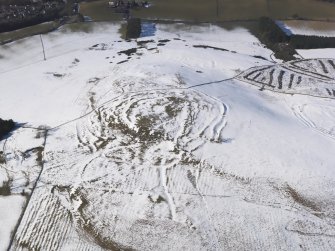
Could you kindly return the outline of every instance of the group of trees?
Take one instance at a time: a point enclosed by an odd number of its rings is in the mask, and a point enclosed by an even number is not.
[[[141,33],[141,20],[138,18],[132,18],[127,20],[127,24],[126,39],[139,38]]]
[[[58,20],[67,16],[78,15],[78,6],[77,2],[80,0],[69,0],[65,1],[61,0],[40,0],[36,1],[30,0],[0,0],[0,32],[7,32],[19,29],[49,21],[53,21]]]
[[[15,125],[14,121],[12,120],[2,120],[0,117],[0,140],[7,134],[14,129]]]
[[[281,59],[285,61],[294,60],[295,58],[294,56],[296,53],[295,49],[291,46],[289,42],[290,38],[271,18],[263,17],[259,19],[258,37],[262,43],[266,45],[270,49],[274,52],[275,57]]]
[[[261,35],[263,38],[268,40],[273,43],[280,43],[287,42],[289,41],[289,37],[283,31],[271,18],[265,17],[261,17],[259,20],[259,27],[261,34]]]

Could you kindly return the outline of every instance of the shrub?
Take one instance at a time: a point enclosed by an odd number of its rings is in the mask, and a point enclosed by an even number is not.
[[[270,18],[266,17],[261,17],[259,20],[259,27],[261,34],[262,37],[268,40],[273,43],[281,43],[288,42],[289,40],[289,38],[281,28],[277,25],[275,21]]]
[[[15,124],[13,120],[2,120],[0,117],[0,139],[4,137],[7,134],[14,129],[15,125]]]

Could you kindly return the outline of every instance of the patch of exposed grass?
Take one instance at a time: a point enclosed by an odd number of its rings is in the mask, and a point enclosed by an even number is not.
[[[91,77],[88,81],[88,83],[93,83],[94,84],[98,83],[101,79],[102,78],[94,77],[92,79]]]
[[[252,56],[255,58],[256,58],[268,61],[269,60],[265,58],[265,57],[257,55]]]
[[[160,194],[157,199],[153,199],[151,195],[148,196],[148,197],[151,202],[157,204],[159,204],[163,202],[167,202],[166,201]]]
[[[178,114],[182,109],[181,105],[184,103],[184,99],[176,97],[168,97],[168,99],[171,103],[166,106],[165,107],[165,111],[171,119],[177,116]]]
[[[124,60],[117,63],[118,64],[122,64],[128,62],[128,60]]]
[[[171,41],[168,39],[162,39],[157,41],[160,43],[166,43]]]
[[[119,131],[123,134],[131,136],[133,136],[134,133],[133,132],[128,126],[121,122],[116,120],[116,118],[112,116],[109,118],[108,125],[109,127],[114,130]]]
[[[144,40],[140,41],[137,41],[137,45],[139,46],[143,46],[147,44],[148,43],[153,43],[156,41],[152,40]]]
[[[118,52],[119,55],[124,54],[128,56],[134,55],[137,51],[137,48],[133,48],[129,49],[121,51]]]
[[[65,76],[65,74],[57,73],[53,73],[53,76],[59,78],[61,78]]]
[[[40,146],[42,147],[38,147],[33,150],[33,152],[37,154],[36,161],[39,166],[42,167],[43,163],[43,155],[44,147]]]
[[[157,116],[142,116],[137,118],[136,126],[138,127],[137,137],[142,141],[152,141],[157,140],[163,137],[164,133],[163,131],[158,130],[154,130],[153,131],[152,126],[154,123],[158,118]]]
[[[0,185],[0,195],[3,196],[7,196],[11,195],[11,186],[13,181],[10,177],[8,180],[3,182],[2,185],[1,187]]]
[[[181,74],[178,73],[174,76],[176,76],[176,83],[181,86],[185,86],[186,84],[185,80],[184,79]]]
[[[42,126],[41,125],[37,131],[35,138],[37,139],[41,138],[45,138],[46,136],[47,131],[46,127]]]
[[[194,176],[190,170],[188,170],[187,173],[187,177],[188,179],[191,183],[194,188],[197,189],[196,177]]]
[[[288,185],[287,185],[285,189],[285,192],[297,203],[308,208],[309,208],[314,211],[320,211],[320,209],[315,202],[312,201],[305,197],[301,194],[296,191],[295,189]]]
[[[6,159],[4,154],[1,150],[0,152],[0,164],[6,164]]]
[[[188,165],[195,166],[199,165],[201,161],[200,160],[196,160],[195,158],[188,156],[184,153],[181,159],[180,163],[184,165]]]
[[[194,48],[200,48],[207,49],[208,48],[221,51],[229,51],[229,50],[222,48],[210,46],[204,45],[193,45]]]

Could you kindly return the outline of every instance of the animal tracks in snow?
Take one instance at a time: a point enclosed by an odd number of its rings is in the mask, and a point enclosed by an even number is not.
[[[330,138],[335,140],[335,107],[329,105],[325,105],[312,103],[310,104],[296,105],[292,106],[292,110],[294,115],[306,126]],[[322,109],[319,108],[322,107]]]

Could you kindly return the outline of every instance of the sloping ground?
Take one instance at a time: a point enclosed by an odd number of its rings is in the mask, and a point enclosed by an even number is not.
[[[21,179],[18,162],[24,163],[31,175],[32,191],[10,244],[10,250],[178,250],[286,249],[329,250],[335,245],[334,211],[335,191],[333,116],[334,100],[308,96],[294,85],[295,95],[286,95],[276,92],[261,91],[242,81],[245,76],[255,69],[266,77],[271,74],[262,68],[269,67],[277,72],[286,69],[297,81],[302,75],[301,84],[310,92],[310,83],[303,78],[305,72],[329,85],[332,72],[325,73],[319,60],[278,65],[270,62],[271,52],[260,45],[257,39],[241,28],[229,31],[215,26],[157,25],[157,35],[137,41],[121,41],[117,32],[120,24],[92,24],[88,32],[69,32],[67,28],[44,36],[48,60],[44,62],[37,59],[40,48],[32,38],[9,45],[10,50],[0,51],[5,56],[1,61],[0,90],[4,98],[0,100],[1,113],[34,128],[22,128],[6,141],[6,162],[1,165],[2,171],[11,168],[13,180],[18,184]],[[36,167],[35,152],[30,153],[28,160],[22,159],[16,150],[21,148],[25,151],[37,147],[43,152],[41,165]],[[31,49],[22,55],[21,65],[15,67],[15,54],[27,46]],[[12,188],[12,194],[18,195],[21,191]]]

